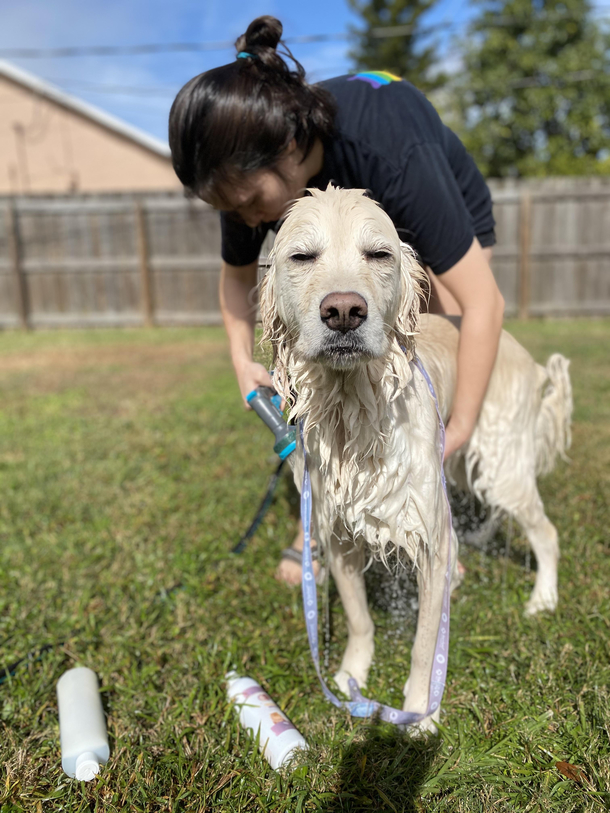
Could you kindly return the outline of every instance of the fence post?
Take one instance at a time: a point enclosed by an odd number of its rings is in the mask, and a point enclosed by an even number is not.
[[[527,191],[520,196],[519,260],[518,315],[520,319],[528,319],[529,315],[530,301],[531,292],[530,289],[530,259],[531,237],[531,193]]]
[[[152,277],[149,260],[149,253],[144,210],[141,201],[135,201],[135,213],[140,273],[142,296],[142,303],[143,317],[145,326],[149,327],[154,325],[154,303],[152,285]]]
[[[6,211],[7,237],[11,267],[15,289],[15,304],[21,327],[25,330],[29,330],[28,309],[28,302],[26,281],[21,262],[17,224],[17,218],[14,204],[7,204]]]

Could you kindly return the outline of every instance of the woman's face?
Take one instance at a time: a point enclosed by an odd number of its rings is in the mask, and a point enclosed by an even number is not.
[[[302,195],[308,180],[308,168],[302,161],[302,156],[293,140],[272,171],[266,168],[242,175],[237,182],[221,185],[218,196],[212,196],[206,201],[217,209],[234,212],[249,226],[253,228],[264,222],[271,222],[279,220],[292,200]]]

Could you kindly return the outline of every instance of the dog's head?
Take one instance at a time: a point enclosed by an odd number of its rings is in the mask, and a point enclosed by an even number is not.
[[[393,223],[380,206],[359,190],[343,190],[330,187],[325,191],[312,190],[310,194],[294,203],[276,239],[272,255],[272,264],[260,290],[264,337],[273,343],[277,366],[289,365],[289,361],[315,363],[338,370],[349,370],[375,359],[384,358],[397,343],[410,355],[413,349],[413,336],[417,329],[423,273],[412,250],[400,242]]]

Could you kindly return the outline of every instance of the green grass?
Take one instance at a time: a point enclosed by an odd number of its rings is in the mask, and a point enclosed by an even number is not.
[[[232,557],[230,549],[250,521],[273,467],[270,435],[254,415],[241,409],[222,330],[92,331],[0,335],[0,668],[44,644],[64,642],[24,665],[0,687],[0,813],[63,811],[404,811],[603,811],[610,804],[610,600],[608,586],[610,459],[610,321],[510,322],[509,329],[541,360],[557,349],[571,358],[576,407],[572,459],[540,482],[543,499],[562,540],[558,613],[528,620],[521,611],[533,583],[523,538],[514,536],[508,558],[462,549],[468,578],[453,599],[450,663],[441,737],[413,742],[389,726],[351,720],[324,701],[310,659],[299,595],[272,579],[279,553],[294,535],[299,504],[286,477],[266,521],[244,554]],[[100,677],[111,742],[111,761],[94,783],[71,781],[61,772],[55,685],[65,668],[89,665]],[[231,666],[260,680],[312,745],[293,774],[275,774],[240,730],[224,696],[223,675]],[[376,609],[377,651],[368,693],[391,704],[400,704],[414,628],[411,619],[399,631],[395,617]],[[345,635],[344,617],[333,591],[329,674],[339,664]],[[586,776],[579,782],[561,774],[556,762],[577,764]]]

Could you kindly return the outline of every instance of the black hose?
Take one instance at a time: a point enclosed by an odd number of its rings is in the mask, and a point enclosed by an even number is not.
[[[263,520],[272,502],[274,495],[285,460],[281,460],[272,476],[271,476],[267,490],[253,521],[245,533],[231,551],[234,554],[242,553],[249,541],[255,533]]]

